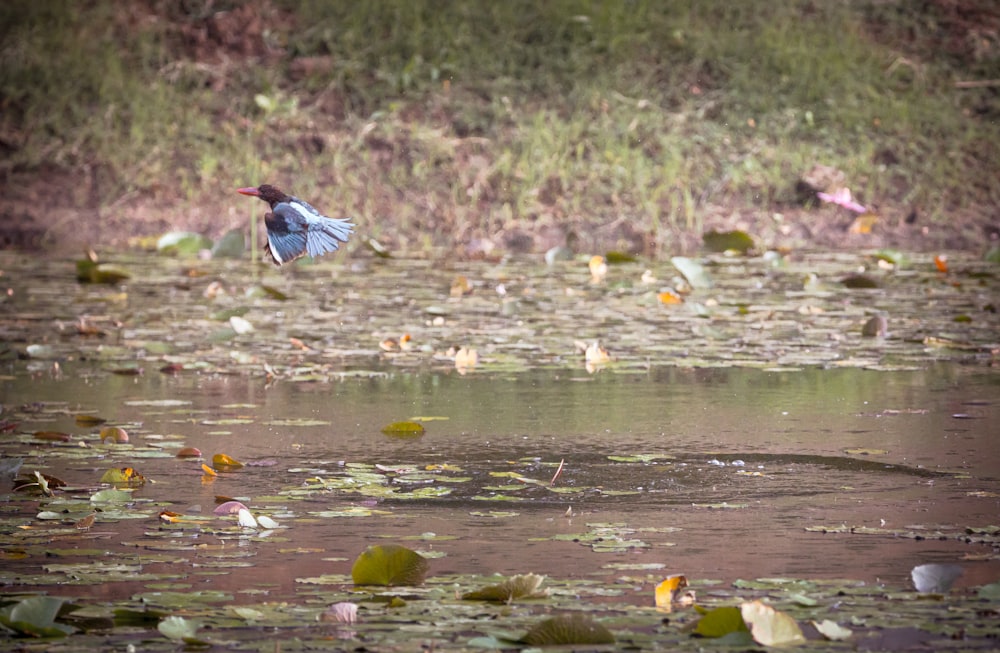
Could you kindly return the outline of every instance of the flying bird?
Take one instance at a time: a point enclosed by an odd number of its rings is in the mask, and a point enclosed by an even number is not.
[[[265,184],[260,186],[236,189],[240,194],[257,197],[268,203],[271,209],[264,217],[267,234],[266,254],[279,266],[306,255],[314,257],[337,250],[341,243],[347,242],[355,226],[348,219],[330,218],[325,216],[307,202],[287,194],[272,185]]]

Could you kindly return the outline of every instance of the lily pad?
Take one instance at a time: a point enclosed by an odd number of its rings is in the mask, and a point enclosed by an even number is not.
[[[425,579],[429,564],[427,560],[414,551],[401,545],[388,544],[370,546],[357,558],[352,567],[352,578],[355,585],[410,586],[421,585]]]
[[[578,613],[567,615],[562,615],[546,619],[531,628],[521,641],[526,644],[534,646],[591,645],[614,644],[615,639],[611,632],[604,626],[596,622],[588,616]]]

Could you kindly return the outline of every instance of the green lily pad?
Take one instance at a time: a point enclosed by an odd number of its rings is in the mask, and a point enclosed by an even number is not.
[[[532,627],[521,640],[525,644],[536,646],[589,645],[615,644],[615,638],[609,630],[586,615],[576,613],[568,615],[562,615],[546,619]]]
[[[163,254],[190,256],[196,255],[202,250],[211,249],[212,245],[212,241],[203,235],[191,232],[175,231],[163,235],[157,242],[156,247],[157,251]]]
[[[717,638],[725,636],[731,633],[749,630],[743,618],[739,608],[728,606],[713,609],[704,614],[694,627],[694,633],[703,637],[712,638]]]
[[[404,438],[411,438],[418,437],[424,434],[425,430],[425,426],[413,421],[400,421],[389,424],[382,428],[382,433],[393,437]]]
[[[754,248],[754,241],[746,232],[738,230],[719,232],[713,230],[708,232],[703,235],[703,241],[706,247],[711,251],[715,252],[736,251],[740,253],[745,253]]]
[[[357,558],[352,567],[352,578],[355,585],[410,586],[421,585],[425,579],[429,564],[427,560],[414,551],[404,546],[392,544],[370,546]]]
[[[212,258],[241,258],[246,249],[246,238],[242,228],[235,228],[225,233],[211,248]]]

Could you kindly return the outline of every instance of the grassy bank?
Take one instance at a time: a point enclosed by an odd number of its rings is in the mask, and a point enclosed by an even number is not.
[[[292,189],[332,212],[355,215],[365,232],[401,248],[492,242],[503,248],[542,248],[574,236],[584,244],[658,253],[692,240],[707,226],[737,223],[762,232],[775,227],[774,216],[802,206],[801,179],[818,164],[836,169],[861,202],[878,204],[885,225],[918,213],[923,224],[944,224],[956,215],[991,215],[1000,204],[1000,105],[996,86],[956,87],[956,83],[996,78],[1000,60],[988,2],[968,2],[974,32],[948,11],[953,3],[650,1],[481,3],[470,0],[391,0],[373,3],[301,1],[237,3],[107,2],[12,2],[0,7],[3,172],[20,186],[62,179],[66,208],[95,213],[107,222],[123,211],[137,217],[134,231],[143,232],[142,218],[172,206],[197,228],[215,235],[247,216],[229,189],[266,180]]]

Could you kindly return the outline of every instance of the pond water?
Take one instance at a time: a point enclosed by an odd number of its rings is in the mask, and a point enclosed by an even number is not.
[[[768,577],[846,578],[905,587],[912,567],[930,562],[963,564],[962,588],[1000,579],[996,539],[974,532],[1000,523],[1000,476],[996,313],[987,309],[998,282],[969,261],[965,288],[929,269],[881,278],[882,289],[857,292],[833,285],[869,258],[802,259],[777,273],[770,262],[717,260],[712,289],[693,291],[682,308],[663,306],[639,283],[593,287],[584,268],[481,263],[446,268],[400,262],[308,267],[264,274],[247,263],[188,263],[154,258],[121,260],[134,277],[116,286],[77,285],[70,262],[39,263],[9,254],[2,262],[7,292],[0,394],[3,460],[22,459],[21,475],[38,470],[67,482],[53,499],[5,488],[2,579],[9,588],[115,600],[156,591],[208,588],[233,593],[235,603],[309,597],[316,587],[305,579],[349,574],[354,558],[369,544],[401,542],[431,557],[431,576],[537,572],[555,578],[612,582],[632,568],[716,581]],[[147,479],[127,508],[101,509],[89,530],[72,525],[94,509],[88,500],[107,468],[133,466]],[[235,497],[284,528],[250,535],[212,515],[218,497]],[[79,426],[76,415],[95,415],[128,430],[129,444],[102,444],[98,426]],[[573,340],[601,340],[614,359],[589,373]],[[859,336],[865,317],[893,310],[887,339]],[[479,363],[460,374],[446,349],[453,344],[478,348]],[[221,452],[247,464],[208,478],[200,466]],[[427,429],[418,437],[390,437],[382,427],[401,420],[416,420]],[[411,351],[384,351],[379,341],[406,333],[418,344]],[[820,270],[830,282],[826,289],[801,290],[806,270]],[[167,524],[157,517],[164,510],[211,521]],[[456,274],[472,280],[473,294],[452,293]],[[206,460],[175,457],[183,446],[200,448]],[[627,599],[643,605],[650,589],[638,584]],[[39,441],[35,432],[65,433],[70,441]],[[35,518],[44,509],[58,514],[50,521]],[[234,314],[254,325],[245,334]]]

